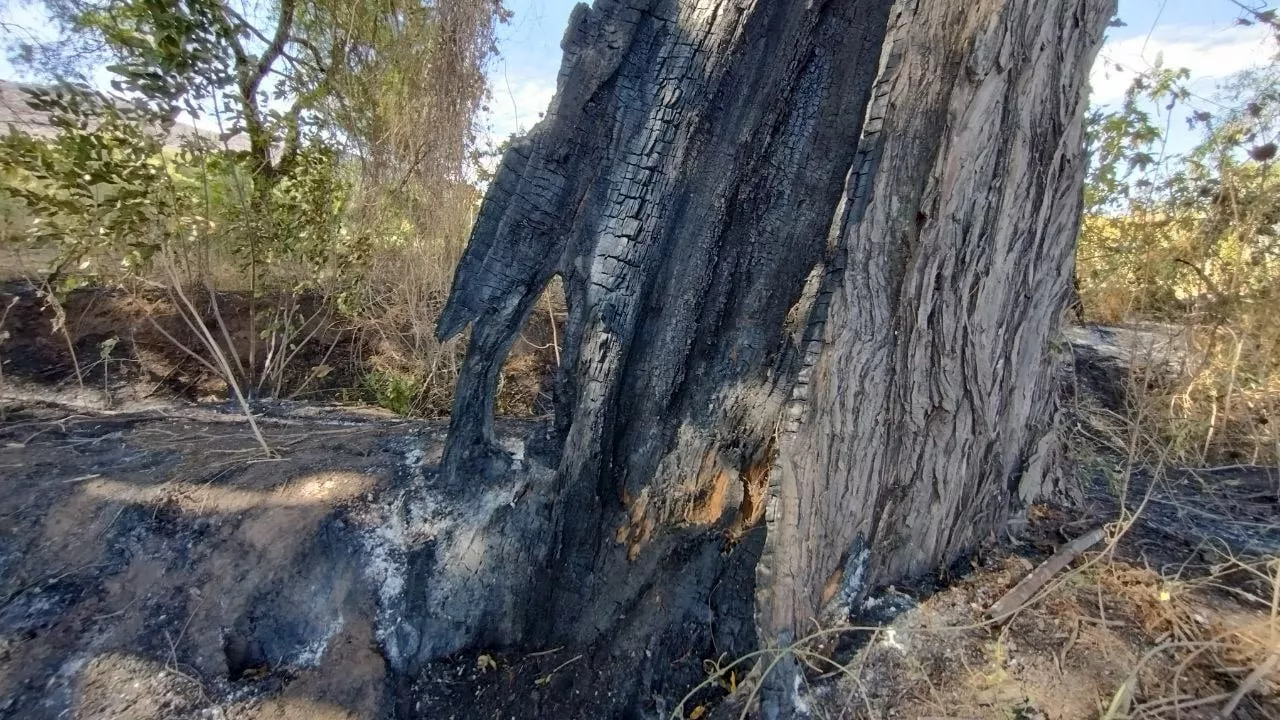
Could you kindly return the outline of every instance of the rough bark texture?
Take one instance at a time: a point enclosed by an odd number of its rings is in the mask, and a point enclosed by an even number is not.
[[[842,0],[810,5],[788,2],[630,2],[578,6],[564,41],[565,57],[557,95],[544,121],[506,156],[485,203],[439,328],[447,336],[472,323],[472,343],[460,384],[447,461],[453,467],[492,473],[493,443],[490,427],[496,373],[511,342],[552,274],[562,275],[569,307],[557,401],[556,448],[562,448],[547,588],[557,598],[543,618],[588,615],[571,635],[584,640],[612,626],[617,604],[631,602],[675,546],[645,551],[658,528],[722,524],[746,494],[738,478],[755,475],[757,486],[746,513],[760,517],[768,444],[790,384],[777,372],[786,319],[809,273],[825,252],[827,231],[855,150],[890,5],[889,0]],[[563,633],[562,628],[542,628],[540,635]]]
[[[824,604],[846,613],[867,586],[934,570],[1004,524],[1011,510],[1042,489],[1052,447],[1052,365],[1046,352],[1070,282],[1082,171],[1083,85],[1112,0],[598,0],[573,12],[556,96],[543,122],[507,152],[482,209],[438,330],[445,337],[471,326],[471,344],[459,385],[443,472],[482,479],[504,473],[510,461],[492,434],[493,395],[505,353],[550,278],[561,275],[569,308],[552,430],[529,447],[558,469],[534,494],[546,498],[541,572],[508,591],[530,599],[512,642],[595,642],[604,633],[664,653],[692,641],[740,651],[757,627],[770,643],[821,618]]]
[[[1011,510],[1040,494],[1052,478],[1054,369],[1048,346],[1070,289],[1084,166],[1082,135],[1084,84],[1111,4],[1098,0],[990,0],[970,3],[936,2],[903,3],[896,13],[873,106],[838,227],[829,281],[811,315],[817,346],[795,389],[781,453],[771,478],[767,550],[758,572],[760,625],[776,632],[803,626],[818,614],[828,580],[843,567],[851,544],[860,537],[870,550],[868,575],[842,579],[839,599],[852,603],[864,588],[944,567],[1005,522]]]

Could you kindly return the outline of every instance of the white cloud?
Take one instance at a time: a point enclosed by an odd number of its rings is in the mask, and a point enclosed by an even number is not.
[[[1185,67],[1190,69],[1192,90],[1203,95],[1211,95],[1216,84],[1243,70],[1268,63],[1276,50],[1270,31],[1262,26],[1210,26],[1169,25],[1158,27],[1150,34],[1132,35],[1109,41],[1102,48],[1091,74],[1092,102],[1096,106],[1120,102],[1135,75],[1162,62],[1165,67]],[[489,111],[482,122],[490,145],[496,146],[512,134],[530,129],[540,120],[555,93],[558,49],[539,49],[546,54],[521,66],[502,58],[491,66],[489,77],[492,94]]]
[[[513,133],[529,130],[539,121],[551,102],[556,88],[556,79],[554,74],[543,77],[505,72],[499,66],[490,76],[491,97],[489,113],[485,121],[491,140],[497,144]]]
[[[1136,74],[1149,69],[1162,62],[1165,67],[1189,69],[1196,89],[1210,91],[1219,82],[1241,71],[1267,63],[1276,50],[1268,28],[1256,25],[1248,27],[1234,26],[1225,29],[1218,27],[1174,26],[1157,28],[1150,36],[1140,35],[1107,42],[1100,52],[1091,74],[1092,101],[1096,106],[1119,102]]]

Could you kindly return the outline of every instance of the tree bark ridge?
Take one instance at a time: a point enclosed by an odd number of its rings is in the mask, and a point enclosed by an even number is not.
[[[1102,0],[1012,0],[970,3],[920,2],[899,4],[848,194],[833,261],[838,277],[829,299],[813,310],[822,327],[821,351],[797,384],[787,433],[771,478],[766,550],[758,569],[757,621],[767,633],[808,626],[819,615],[823,582],[841,567],[859,537],[870,540],[870,587],[942,568],[1002,526],[1011,510],[1040,493],[1052,468],[1054,360],[1046,353],[1069,288],[1084,166],[1082,131],[1086,75],[1114,4]]]
[[[562,277],[568,308],[552,429],[541,444],[555,477],[533,494],[547,499],[543,570],[531,589],[524,640],[592,643],[606,632],[621,646],[662,652],[712,641],[736,648],[756,628],[771,642],[848,612],[867,587],[936,570],[1003,526],[1010,512],[1040,491],[1054,463],[1052,362],[1045,354],[1069,285],[1083,169],[1081,138],[1084,83],[1113,0],[644,0],[599,0],[572,13],[556,95],[544,120],[508,149],[487,195],[437,330],[443,338],[472,327],[443,466],[449,475],[503,473],[508,460],[492,436],[493,395],[507,350],[549,279]]]
[[[739,508],[753,520],[761,516],[769,445],[790,383],[776,361],[791,352],[784,324],[810,272],[826,250],[825,237],[857,144],[890,0],[833,0],[821,3],[629,0],[576,9],[563,44],[565,55],[557,94],[544,121],[508,151],[489,191],[438,329],[444,337],[472,324],[471,344],[459,385],[446,466],[462,472],[470,459],[493,457],[492,398],[503,356],[549,277],[562,275],[569,310],[557,392],[558,504],[548,575],[561,612],[614,604],[649,580],[642,552],[661,528],[675,527],[676,543],[707,535],[701,526],[725,527]]]

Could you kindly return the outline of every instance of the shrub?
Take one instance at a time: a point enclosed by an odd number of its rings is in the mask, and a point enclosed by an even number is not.
[[[1280,175],[1274,160],[1280,116],[1280,66],[1244,73],[1226,87],[1213,113],[1194,109],[1189,118],[1202,134],[1201,142],[1184,155],[1164,156],[1161,151],[1174,107],[1194,99],[1183,87],[1187,73],[1158,68],[1136,80],[1120,110],[1091,117],[1090,143],[1094,154],[1086,197],[1087,211],[1079,246],[1077,274],[1081,299],[1088,319],[1100,322],[1164,322],[1178,325],[1186,347],[1171,377],[1145,378],[1140,413],[1155,422],[1176,459],[1196,463],[1228,462],[1269,463],[1280,461],[1280,437],[1275,426],[1280,410],[1280,282],[1280,197],[1275,191]]]

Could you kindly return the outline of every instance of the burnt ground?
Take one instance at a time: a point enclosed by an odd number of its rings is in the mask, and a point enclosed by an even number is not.
[[[101,415],[33,408],[9,412],[0,435],[0,473],[5,488],[0,511],[0,716],[14,718],[377,717],[387,703],[388,672],[375,635],[376,582],[360,554],[369,531],[360,515],[391,489],[404,464],[407,442],[435,443],[440,428],[327,414],[314,420],[267,423],[266,430],[283,451],[280,460],[262,461],[244,424],[214,411]]]
[[[195,405],[159,398],[118,404],[113,412],[35,401],[38,385],[5,396],[0,449],[0,718],[305,719],[616,717],[619,704],[636,708],[628,717],[738,717],[753,680],[735,654],[692,644],[675,665],[686,683],[646,698],[619,698],[617,680],[653,671],[636,646],[513,648],[504,641],[514,610],[501,603],[507,578],[476,583],[497,566],[532,572],[534,549],[501,543],[500,537],[540,538],[550,474],[522,443],[541,427],[533,421],[504,421],[499,430],[519,460],[506,479],[485,484],[435,474],[446,426],[353,407],[282,403],[260,405],[262,427],[278,457],[264,458],[244,421],[222,404]],[[851,621],[867,629],[814,628],[816,636],[790,653],[767,649],[755,657],[806,664],[801,702],[813,718],[1084,718],[1109,717],[1280,718],[1276,577],[1280,575],[1280,475],[1268,468],[1179,469],[1156,476],[1098,448],[1082,447],[1078,464],[1081,493],[1071,506],[1036,505],[1022,534],[992,539],[963,563],[907,587],[880,588]],[[1003,623],[987,621],[984,610],[1066,541],[1104,525],[1110,538],[1074,562],[1042,595]]]
[[[436,421],[405,421],[381,412],[292,404],[261,405],[259,422],[278,457],[264,458],[245,421],[221,407],[173,406],[107,414],[49,406],[8,407],[0,435],[0,718],[245,718],[590,717],[631,701],[597,678],[631,675],[643,660],[635,647],[555,648],[518,656],[501,650],[517,609],[505,605],[520,572],[532,573],[551,474],[532,459],[518,461],[506,479],[487,483],[435,474],[446,426]],[[498,428],[518,458],[537,423],[507,420]],[[684,664],[699,677],[702,659],[692,646]]]

